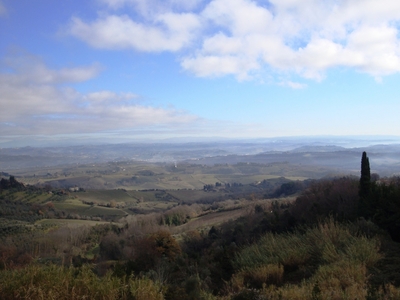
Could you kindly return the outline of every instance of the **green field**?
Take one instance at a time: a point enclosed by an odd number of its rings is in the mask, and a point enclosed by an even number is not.
[[[85,213],[88,216],[109,217],[113,216],[119,218],[126,215],[128,214],[124,211],[120,209],[114,208],[110,208],[97,206],[93,206],[86,210]]]
[[[55,188],[81,187],[87,190],[112,190],[116,189],[139,190],[159,189],[166,190],[191,189],[201,189],[206,184],[215,184],[215,182],[249,184],[266,179],[282,177],[298,180],[317,177],[321,174],[326,175],[325,171],[316,167],[293,165],[282,163],[271,164],[239,163],[232,165],[217,165],[211,166],[182,163],[176,166],[172,164],[146,164],[129,162],[121,162],[63,167],[56,167],[39,170],[35,169],[16,171],[18,180],[30,184],[49,184]],[[101,201],[102,195],[95,195]]]
[[[67,199],[67,200],[60,202],[56,202],[54,203],[54,207],[58,210],[65,212],[67,214],[71,214],[83,216],[86,216],[88,211],[91,207],[91,206],[82,203],[80,200],[76,199]]]
[[[81,200],[77,198],[70,198],[64,201],[54,203],[55,208],[59,210],[63,211],[69,214],[82,216],[85,217],[99,217],[107,219],[107,220],[113,217],[115,218],[119,218],[126,215],[128,213],[121,209],[117,208],[98,206],[93,205],[83,204]]]
[[[54,195],[43,191],[31,192],[33,191],[17,191],[10,193],[6,191],[0,193],[0,196],[4,198],[9,198],[15,201],[22,201],[32,203],[45,203],[52,200],[54,197]]]
[[[44,220],[40,220],[35,223],[37,225],[58,226],[78,227],[83,226],[93,226],[105,224],[110,224],[110,222],[97,221],[85,220],[65,219],[42,219]]]
[[[82,192],[74,193],[74,197],[75,196],[82,200],[87,202],[106,203],[110,203],[111,201],[122,202],[130,203],[135,201],[136,200],[125,191],[123,190],[117,190],[113,189],[115,190],[89,190],[85,192]]]
[[[307,177],[301,177],[301,167],[283,163],[279,164],[238,163],[233,165],[201,165],[185,163],[176,164],[151,164],[137,163],[132,162],[119,162],[51,168],[39,170],[30,170],[20,171],[18,180],[33,183],[41,183],[42,188],[29,188],[10,192],[4,191],[0,195],[4,199],[21,202],[33,207],[22,207],[27,211],[21,213],[24,221],[34,222],[41,218],[96,219],[107,221],[116,221],[129,214],[163,213],[180,205],[187,205],[198,204],[210,206],[214,203],[220,203],[226,200],[237,200],[246,199],[250,200],[267,198],[273,191],[289,180],[303,180]],[[70,188],[80,188],[75,192]],[[12,212],[7,218],[12,218]],[[284,179],[283,175],[289,176]]]

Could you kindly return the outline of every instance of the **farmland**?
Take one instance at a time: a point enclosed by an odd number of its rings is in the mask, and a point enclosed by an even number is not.
[[[7,202],[3,207],[2,216],[7,224],[13,220],[11,232],[25,232],[24,225],[39,231],[46,228],[60,228],[70,223],[71,226],[84,226],[114,222],[125,222],[126,217],[151,215],[157,224],[172,223],[181,227],[173,230],[180,234],[200,227],[207,228],[225,221],[238,218],[254,208],[255,200],[278,197],[283,195],[274,195],[275,191],[287,182],[297,182],[301,185],[306,184],[307,180],[299,174],[293,174],[293,168],[282,168],[280,164],[255,164],[240,163],[233,165],[204,165],[184,163],[178,164],[156,163],[112,162],[111,163],[91,164],[43,169],[26,169],[17,171],[15,176],[19,182],[24,183],[25,187],[3,190],[0,194],[0,198]],[[287,171],[296,176],[283,177]],[[280,167],[281,173],[275,172]],[[4,236],[8,230],[3,230]]]
[[[14,170],[16,175],[2,172],[0,199],[0,266],[7,270],[17,270],[33,263],[38,269],[31,272],[62,272],[65,265],[75,268],[76,272],[86,272],[87,276],[105,279],[110,282],[116,278],[132,278],[131,284],[139,284],[145,280],[150,284],[160,284],[155,289],[162,292],[166,299],[178,299],[177,290],[188,298],[193,286],[199,285],[196,293],[204,292],[208,294],[247,298],[248,291],[261,295],[275,293],[278,300],[281,294],[290,300],[292,293],[313,294],[321,281],[320,295],[332,290],[321,286],[329,283],[323,273],[326,267],[337,276],[335,261],[341,264],[339,270],[350,260],[357,264],[357,269],[348,268],[358,279],[349,286],[377,286],[373,281],[394,282],[393,289],[399,285],[398,272],[387,267],[397,260],[398,247],[389,238],[399,239],[397,227],[387,218],[374,214],[374,220],[388,232],[385,237],[369,220],[358,219],[358,213],[368,217],[371,207],[379,203],[391,214],[392,205],[387,200],[364,203],[364,211],[359,211],[358,178],[350,174],[344,177],[331,168],[281,162],[240,162],[217,164],[199,163],[213,158],[204,158],[196,162],[158,163],[124,161]],[[398,199],[398,180],[394,177],[382,179],[385,184],[370,183],[374,190],[374,198],[384,195]],[[340,243],[333,239],[336,235],[340,235]],[[380,248],[376,235],[383,241]],[[6,272],[1,273],[5,281],[8,277]],[[374,267],[366,273],[367,264]],[[364,295],[368,292],[363,288],[359,295]],[[267,285],[275,290],[263,290]],[[372,274],[376,268],[381,275]],[[376,173],[371,179],[379,180]],[[12,291],[13,280],[8,283]]]

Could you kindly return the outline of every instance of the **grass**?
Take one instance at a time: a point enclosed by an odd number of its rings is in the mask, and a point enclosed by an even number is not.
[[[235,175],[218,175],[216,180],[225,183],[231,183],[236,182],[244,184],[249,184],[261,181],[265,179],[272,179],[277,178],[280,176],[263,174],[255,175],[245,175],[239,174]]]
[[[9,194],[8,193],[7,191],[1,191],[0,194],[4,197],[8,199],[12,199],[14,201],[21,201],[31,203],[44,203],[50,200],[53,195],[43,192],[39,192],[19,191],[13,192]]]
[[[54,206],[57,210],[60,210],[66,212],[67,214],[71,214],[83,216],[88,215],[88,213],[91,207],[92,206],[84,204],[78,199],[67,199],[67,200],[60,202],[53,202]]]
[[[181,201],[187,203],[191,203],[200,202],[204,200],[205,199],[209,201],[207,202],[212,202],[218,200],[221,198],[225,197],[226,193],[225,191],[210,192],[206,192],[201,189],[199,190],[174,190],[168,191],[169,194],[175,198],[180,200]]]
[[[98,206],[94,206],[86,204],[83,204],[81,200],[77,198],[70,198],[60,202],[53,202],[55,208],[59,210],[65,211],[67,213],[82,216],[97,217],[101,217],[106,216],[104,217],[114,216],[119,217],[124,216],[128,213],[123,210],[118,208]],[[120,202],[116,202],[117,204]]]
[[[88,216],[114,216],[121,217],[126,215],[127,213],[124,211],[120,209],[114,208],[110,208],[97,206],[93,206],[86,210],[85,213]]]
[[[88,202],[109,203],[110,201],[125,202],[129,203],[135,201],[135,200],[130,194],[123,190],[87,190],[89,191],[73,194],[76,196],[80,199]]]
[[[216,226],[228,221],[229,220],[233,220],[237,219],[247,213],[247,211],[244,207],[236,210],[219,212],[215,212],[195,218],[191,219],[188,223],[172,228],[173,233],[182,233],[194,230],[210,229],[212,226]]]
[[[94,226],[104,224],[110,224],[110,222],[97,221],[85,220],[65,219],[43,219],[36,222],[35,223],[35,224],[40,225],[49,225],[58,226],[65,225],[69,227],[91,226]]]
[[[136,203],[139,202],[147,202],[158,201],[159,199],[156,195],[161,193],[162,192],[152,191],[136,191],[130,190],[132,191],[128,191],[128,194],[134,198],[136,199]]]

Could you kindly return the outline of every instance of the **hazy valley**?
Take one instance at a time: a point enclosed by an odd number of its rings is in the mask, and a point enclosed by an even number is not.
[[[394,295],[400,295],[397,258],[400,238],[396,221],[400,186],[397,175],[400,171],[400,145],[393,142],[385,145],[352,140],[339,141],[288,139],[279,141],[266,141],[187,143],[127,144],[32,148],[1,148],[0,231],[0,294],[7,299],[14,299],[17,292],[27,298],[37,298],[41,292],[58,294],[53,287],[71,298],[71,287],[81,295],[95,295],[102,285],[112,299],[255,299],[269,295],[267,299],[326,299],[333,290],[339,298]],[[371,189],[369,198],[359,197],[360,159],[364,150],[369,154]],[[82,286],[64,265],[79,273],[89,285]],[[37,284],[26,282],[39,275]],[[28,277],[24,277],[18,272],[22,267]],[[349,274],[344,280],[341,276],[343,270]],[[65,285],[54,282],[62,277]],[[22,289],[28,283],[30,290]],[[97,299],[105,299],[100,293]]]

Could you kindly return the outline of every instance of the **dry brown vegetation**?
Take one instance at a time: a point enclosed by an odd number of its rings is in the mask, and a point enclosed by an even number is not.
[[[109,223],[92,226],[65,226],[40,222],[35,225],[19,219],[11,219],[13,210],[21,216],[29,215],[41,220],[49,211],[57,215],[56,206],[20,203],[4,217],[10,217],[1,237],[0,260],[0,297],[6,299],[168,299],[378,299],[399,299],[400,295],[400,250],[398,228],[400,180],[392,179],[371,185],[370,194],[363,198],[359,196],[357,179],[347,177],[316,182],[298,195],[265,200],[252,193],[243,198],[186,204],[181,203],[163,211],[139,215],[129,215],[120,219],[118,225]],[[297,189],[296,183],[285,182],[276,190],[276,194],[283,195]],[[256,183],[268,185],[268,181]],[[215,185],[211,190],[223,187]],[[9,199],[10,209],[14,207]]]

